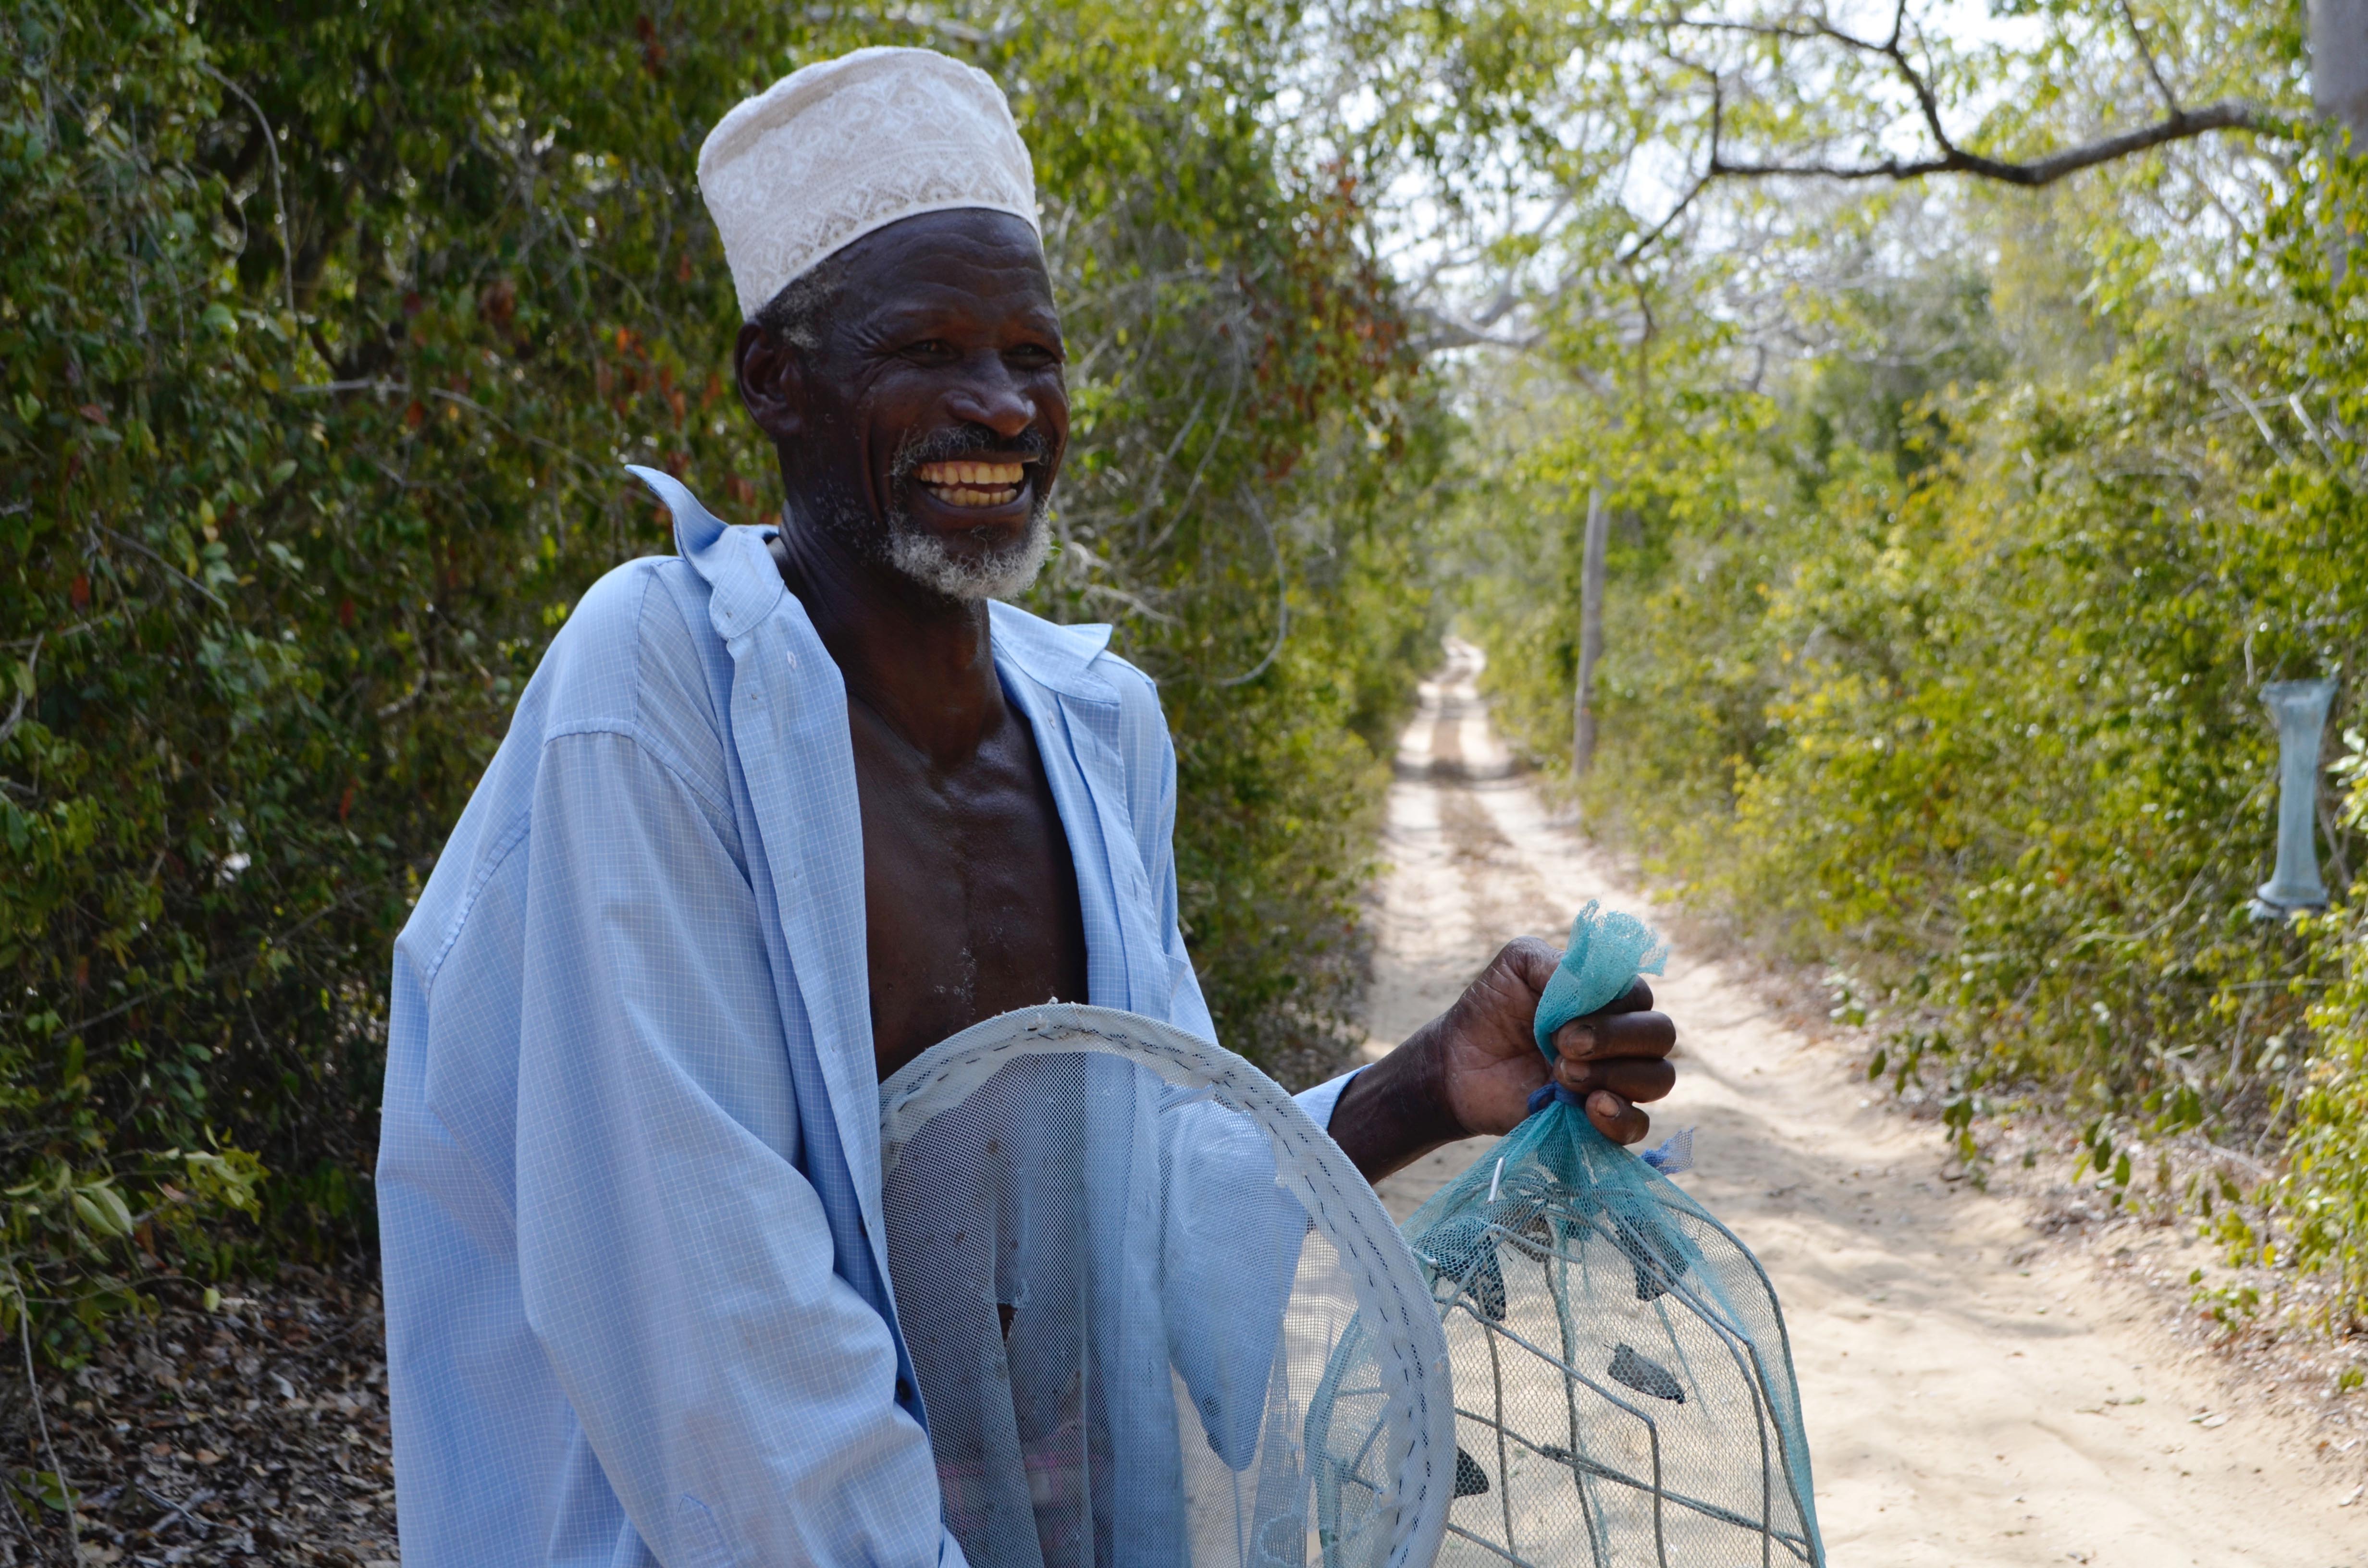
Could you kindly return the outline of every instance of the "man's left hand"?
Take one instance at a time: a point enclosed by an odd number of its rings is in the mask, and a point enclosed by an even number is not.
[[[1538,1002],[1562,955],[1547,942],[1525,937],[1506,945],[1452,1006],[1349,1085],[1333,1114],[1330,1131],[1370,1179],[1377,1180],[1440,1144],[1462,1138],[1508,1131],[1528,1116],[1527,1099],[1551,1074],[1532,1036]],[[1641,979],[1621,999],[1596,1014],[1571,1020],[1555,1032],[1552,1078],[1579,1096],[1588,1121],[1615,1142],[1633,1144],[1647,1133],[1650,1118],[1638,1107],[1668,1095],[1675,1073],[1667,1059],[1677,1040],[1674,1021],[1654,1008],[1650,988]]]

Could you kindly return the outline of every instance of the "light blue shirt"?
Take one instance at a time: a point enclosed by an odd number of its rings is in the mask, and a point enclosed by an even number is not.
[[[523,1564],[959,1567],[887,1282],[858,801],[843,680],[755,528],[726,527],[666,475],[637,470],[674,511],[679,556],[628,562],[589,590],[545,656],[396,945],[378,1182],[399,1517],[406,1568]],[[1149,1015],[1210,1039],[1214,1030],[1177,924],[1175,758],[1152,682],[1107,650],[1108,627],[1058,627],[997,603],[991,635],[1002,687],[1031,727],[1075,859],[1093,1003]],[[1324,1126],[1345,1078],[1299,1097]]]

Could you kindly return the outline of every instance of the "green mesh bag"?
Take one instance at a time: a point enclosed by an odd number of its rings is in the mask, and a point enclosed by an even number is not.
[[[1682,1168],[1685,1136],[1643,1158],[1601,1136],[1569,1093],[1549,1085],[1531,1098],[1531,1114],[1481,1161],[1433,1198],[1403,1227],[1443,1317],[1456,1418],[1456,1478],[1440,1563],[1711,1568],[1824,1562],[1788,1339],[1773,1289],[1749,1250],[1651,1163]],[[1575,924],[1564,961],[1541,1002],[1536,1038],[1550,1058],[1554,1028],[1617,1000],[1642,972],[1658,972],[1665,950],[1640,921],[1590,904]],[[1326,1466],[1317,1489],[1319,1540],[1334,1529],[1349,1538],[1371,1498],[1357,1459],[1369,1438],[1350,1400],[1317,1399],[1308,1413],[1307,1446]],[[1351,1364],[1354,1340],[1344,1339],[1335,1363]]]

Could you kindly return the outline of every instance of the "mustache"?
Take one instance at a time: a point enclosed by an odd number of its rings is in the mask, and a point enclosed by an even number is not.
[[[1001,455],[1019,454],[1027,462],[1042,462],[1052,455],[1054,445],[1041,426],[1031,426],[1013,437],[1004,437],[984,426],[964,424],[942,427],[921,437],[908,433],[899,443],[889,466],[892,479],[901,483],[920,466],[941,461],[952,461],[989,453]]]

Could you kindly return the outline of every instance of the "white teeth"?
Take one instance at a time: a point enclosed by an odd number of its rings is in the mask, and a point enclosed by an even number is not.
[[[941,502],[958,507],[986,508],[1008,505],[1021,494],[1025,473],[1025,464],[1014,462],[946,461],[919,465],[913,473]]]
[[[968,461],[927,463],[916,470],[916,477],[932,485],[1016,486],[1023,478],[1024,467],[1019,463],[993,463]]]

